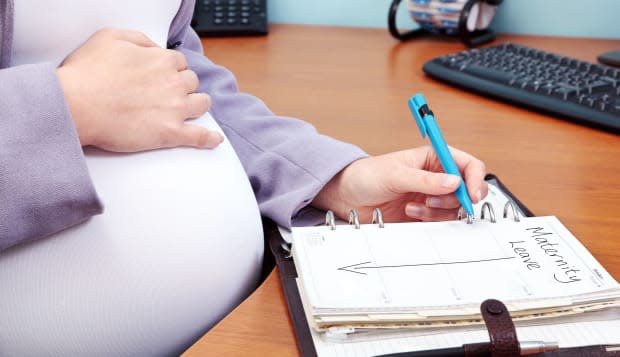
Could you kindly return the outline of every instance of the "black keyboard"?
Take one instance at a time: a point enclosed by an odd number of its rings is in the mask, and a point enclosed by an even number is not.
[[[436,58],[424,64],[423,69],[428,75],[442,81],[476,92],[521,106],[551,114],[568,120],[618,133],[620,129],[620,69],[588,62],[511,43],[487,48],[472,49]]]
[[[267,6],[267,0],[196,0],[192,22],[192,26],[199,35],[204,36],[239,35],[266,35],[268,31]]]

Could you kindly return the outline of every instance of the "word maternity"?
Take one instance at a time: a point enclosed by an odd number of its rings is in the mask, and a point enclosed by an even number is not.
[[[558,247],[560,243],[553,243],[549,241],[549,236],[553,236],[553,233],[544,231],[544,228],[539,227],[525,228],[530,233],[530,237],[534,240],[540,249],[548,256],[553,259],[553,261],[557,268],[562,271],[554,273],[554,279],[560,283],[569,283],[578,282],[582,280],[579,276],[580,269],[577,269],[565,260],[564,256],[560,255]],[[518,254],[529,270],[540,269],[541,267],[540,263],[534,260],[526,248],[522,247],[526,242],[524,241],[511,241],[510,244],[514,252]]]

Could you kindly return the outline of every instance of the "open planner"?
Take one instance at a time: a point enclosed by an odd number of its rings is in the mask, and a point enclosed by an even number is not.
[[[461,220],[444,222],[388,223],[349,224],[294,228],[284,237],[291,245],[288,274],[289,278],[295,275],[294,282],[284,286],[286,295],[295,294],[294,299],[287,298],[296,329],[306,331],[314,349],[305,354],[302,340],[298,342],[303,354],[370,356],[377,354],[429,348],[428,342],[413,342],[413,346],[401,343],[405,341],[422,341],[432,336],[445,342],[432,343],[431,349],[484,340],[484,324],[480,315],[480,303],[490,297],[506,303],[514,322],[536,336],[546,324],[553,324],[555,330],[562,331],[561,326],[578,324],[566,333],[565,343],[620,343],[620,317],[617,312],[620,304],[620,285],[555,216],[535,217],[499,183],[496,177],[488,176],[489,194],[483,203],[476,205],[477,216],[471,224]],[[572,334],[579,334],[579,323],[602,323],[611,335],[594,336],[581,342]],[[369,344],[378,345],[367,351],[359,346]],[[292,310],[292,299],[298,304],[296,314]],[[307,325],[299,327],[299,318]]]

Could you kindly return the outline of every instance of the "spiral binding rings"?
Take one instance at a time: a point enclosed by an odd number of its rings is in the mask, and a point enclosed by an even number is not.
[[[377,224],[380,228],[384,228],[384,223],[381,211],[378,207],[373,210],[372,224]],[[354,225],[357,230],[361,228],[360,220],[359,219],[359,215],[355,209],[352,209],[349,214],[349,224]],[[333,211],[329,210],[326,212],[325,225],[330,227],[331,230],[336,230],[336,225],[335,221],[336,221]]]
[[[349,224],[354,224],[355,228],[358,229],[360,228],[359,216],[356,210],[355,209],[351,209],[349,213]]]
[[[494,210],[492,206],[489,202],[485,202],[482,206],[481,211],[481,217],[480,215],[481,220],[484,220],[485,218],[485,208],[487,212],[488,210],[490,222],[492,223],[496,223],[496,220]]]
[[[330,210],[329,209],[326,213],[325,224],[326,225],[330,227],[330,230],[334,230],[336,229],[335,218],[334,213]]]
[[[484,202],[481,208],[480,219],[485,220],[487,212],[490,223],[495,223],[497,222],[493,206],[490,202]],[[504,205],[503,218],[508,218],[509,209],[511,211],[515,222],[520,222],[520,215],[514,203],[509,201]],[[373,209],[372,224],[377,224],[381,228],[385,227],[381,210],[378,208]],[[355,209],[352,209],[349,213],[349,224],[354,225],[357,230],[361,228],[359,215]],[[331,230],[336,230],[335,215],[331,210],[326,211],[325,225],[330,227]],[[464,209],[461,207],[458,212],[458,220],[462,220],[464,217]],[[474,217],[468,214],[465,214],[467,224],[472,224]]]
[[[384,224],[382,214],[380,209],[379,208],[375,208],[373,211],[372,224],[378,224],[379,226],[379,228],[384,228]]]
[[[507,218],[508,214],[508,209],[510,206],[512,213],[514,222],[520,222],[520,216],[515,206],[512,202],[508,201],[504,206],[503,213],[503,218]]]
[[[464,210],[463,207],[459,207],[457,218],[459,221],[463,219]],[[473,222],[473,216],[471,216],[468,214],[466,214],[466,223],[468,224],[472,224]]]

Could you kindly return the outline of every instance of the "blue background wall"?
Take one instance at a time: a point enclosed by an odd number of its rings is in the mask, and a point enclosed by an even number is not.
[[[620,38],[620,0],[505,0],[499,8],[493,26],[498,32],[585,37]],[[388,10],[391,0],[268,0],[269,22],[282,23],[309,24],[386,28]],[[406,12],[406,0],[403,0],[399,12],[398,22],[399,28],[414,27]]]

